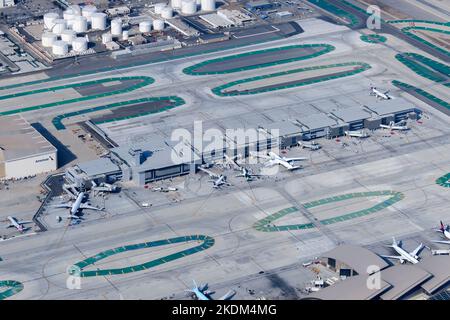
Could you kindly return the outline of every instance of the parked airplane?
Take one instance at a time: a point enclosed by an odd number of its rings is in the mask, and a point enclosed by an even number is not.
[[[203,284],[198,287],[196,282],[193,279],[194,288],[185,291],[189,292],[194,293],[198,300],[211,300],[213,299],[209,296],[215,292],[210,291],[206,291],[208,288],[208,284]],[[230,290],[230,291],[220,298],[217,300],[228,300],[232,298],[236,293],[234,290]]]
[[[100,192],[116,192],[118,189],[118,187],[114,185],[106,183],[102,183],[98,186],[93,186],[92,189],[93,191]]]
[[[252,174],[250,170],[244,167],[242,167],[241,170],[241,174],[235,176],[238,177],[243,177],[248,181],[253,181],[253,178],[256,177],[260,177],[261,175],[256,174]]]
[[[383,92],[382,92],[375,87],[372,86],[370,95],[376,96],[378,98],[384,100],[388,100],[392,98],[388,95],[389,91]]]
[[[212,179],[208,181],[213,182],[213,188],[219,188],[224,185],[228,186],[232,185],[226,181],[226,176],[225,176],[221,174],[216,179]]]
[[[16,217],[8,216],[7,218],[10,222],[10,224],[6,227],[8,228],[15,227],[18,231],[22,233],[29,229],[31,228],[29,227],[24,227],[24,224],[32,223],[32,221],[20,221],[15,218]]]
[[[313,151],[318,150],[321,148],[320,144],[316,143],[315,141],[309,142],[300,141],[299,140],[298,145],[303,148],[308,148]]]
[[[154,191],[164,192],[177,191],[177,188],[173,187],[157,187],[153,188],[153,192]]]
[[[354,131],[346,131],[344,132],[346,136],[353,137],[361,138],[365,138],[369,137],[369,135],[366,131],[362,130],[356,130]]]
[[[435,229],[435,231],[442,233],[444,239],[447,239],[445,240],[437,240],[431,241],[435,243],[450,244],[450,226],[448,225],[445,226],[441,220],[440,223],[440,228]]]
[[[56,205],[54,205],[54,207],[59,208],[68,208],[70,209],[70,213],[71,217],[72,215],[77,216],[77,213],[81,210],[86,209],[102,211],[105,208],[100,208],[89,205],[89,203],[83,203],[84,198],[85,194],[84,192],[80,192],[77,197],[75,201],[69,201],[69,202]]]
[[[205,168],[201,167],[198,169],[208,174],[210,178],[209,182],[213,182],[213,188],[219,188],[224,185],[230,185],[226,180],[226,176],[225,176],[221,174],[219,175]]]
[[[266,155],[262,155],[257,153],[251,152],[251,156],[259,158],[266,159],[267,161],[265,165],[266,166],[282,165],[283,166],[289,170],[294,170],[302,167],[300,166],[293,166],[292,163],[293,162],[297,161],[308,160],[308,158],[301,157],[297,157],[291,158],[282,157],[273,152],[270,152]]]
[[[392,121],[387,125],[380,124],[380,127],[383,128],[391,130],[398,130],[402,131],[409,130],[409,128],[406,124],[402,124],[405,122],[394,123],[396,122]]]
[[[395,252],[399,254],[399,256],[390,256],[382,255],[382,257],[393,259],[398,259],[402,264],[406,262],[411,262],[409,263],[415,264],[419,262],[418,259],[419,259],[418,255],[420,252],[424,247],[422,243],[415,249],[411,252],[408,252],[401,247],[402,244],[401,241],[397,242],[393,236],[393,240],[392,244],[387,247],[389,247],[393,248]]]

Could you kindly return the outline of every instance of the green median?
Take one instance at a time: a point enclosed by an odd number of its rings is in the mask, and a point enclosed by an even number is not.
[[[191,235],[167,239],[148,242],[129,245],[103,251],[93,256],[76,263],[69,269],[68,273],[73,276],[85,277],[104,276],[126,274],[150,269],[155,267],[208,249],[214,245],[215,241],[213,237],[202,235]],[[125,252],[178,244],[191,242],[200,242],[200,244],[191,248],[179,251],[175,253],[137,265],[129,266],[121,268],[107,269],[99,269],[97,264],[96,270],[88,271],[83,270],[90,265],[94,265],[98,262],[109,257]]]
[[[20,282],[13,280],[4,280],[0,281],[0,300],[3,300],[16,294],[22,291],[24,287],[24,285]]]
[[[60,101],[37,105],[29,107],[26,107],[0,112],[0,116],[9,115],[43,109],[53,107],[74,103],[112,96],[131,92],[151,84],[154,83],[154,79],[146,76],[131,76],[129,77],[116,77],[84,82],[67,85],[53,87],[28,91],[12,94],[0,96],[0,100],[10,99],[12,98],[31,95],[39,93],[62,90],[64,89],[81,87],[85,86],[89,86],[106,83],[114,81],[128,81],[139,80],[140,82],[127,88],[81,97]]]
[[[320,220],[319,222],[325,225],[337,223],[372,214],[380,211],[395,204],[404,198],[404,193],[386,190],[381,191],[359,192],[345,194],[317,200],[301,204],[307,209],[313,208],[333,203],[340,202],[356,198],[377,197],[390,196],[387,200],[378,203],[371,207],[364,209],[341,215],[326,219]],[[256,230],[263,232],[273,232],[299,230],[309,229],[314,228],[314,224],[310,223],[285,225],[275,225],[273,222],[289,214],[297,213],[298,209],[295,207],[288,207],[257,221],[253,226]]]
[[[177,107],[185,104],[185,101],[181,98],[177,96],[164,96],[162,97],[153,97],[143,98],[119,102],[109,104],[76,111],[59,115],[52,119],[52,123],[57,130],[62,130],[66,129],[66,128],[62,121],[68,118],[105,110],[113,109],[131,105],[161,101],[169,101],[170,103],[162,107],[155,111],[144,112],[123,117],[119,117],[107,120],[108,121],[100,121],[94,122],[98,124],[101,123],[117,121],[135,118],[152,114],[163,112]]]
[[[183,69],[183,73],[190,75],[202,75],[225,74],[267,67],[303,60],[311,59],[325,54],[335,50],[334,46],[327,44],[307,44],[303,45],[295,45],[273,48],[262,50],[248,52],[240,54],[223,57],[215,59],[207,60],[189,67]],[[264,63],[257,63],[259,55],[270,53],[278,54],[291,50],[304,49],[310,49],[312,48],[319,48],[320,50],[310,54],[287,59],[282,59]],[[249,57],[255,58],[247,65],[237,68],[228,68],[218,71],[196,71],[197,69],[206,67],[220,63],[226,63],[232,65],[233,61]]]
[[[247,78],[230,82],[212,89],[213,93],[221,97],[229,96],[246,95],[256,94],[291,88],[313,84],[358,74],[371,68],[370,64],[359,62],[350,62],[344,63],[316,66],[296,69],[275,73]],[[268,88],[252,89],[252,91],[247,90],[241,91],[230,91],[224,92],[226,89],[245,83],[257,81],[265,79],[278,77],[296,73],[332,68],[345,67],[353,67],[353,69],[346,72],[335,75],[326,75],[315,78],[310,78],[287,84],[281,83],[279,85]]]

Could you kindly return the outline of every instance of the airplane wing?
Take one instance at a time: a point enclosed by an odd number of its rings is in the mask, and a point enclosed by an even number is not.
[[[289,163],[290,162],[284,161],[277,161],[278,163],[279,164],[283,166],[289,170],[292,170],[300,168],[300,166],[294,166]]]
[[[104,209],[102,208],[95,207],[84,203],[80,205],[80,209],[88,209],[101,211]]]
[[[260,154],[256,152],[252,152],[250,153],[252,157],[260,158],[265,159],[271,159],[271,157],[267,155]]]
[[[293,158],[284,158],[284,160],[288,162],[295,161],[299,161],[308,160],[308,158],[302,157],[295,157]]]
[[[33,223],[33,221],[20,221],[17,223],[22,224],[26,224]]]
[[[440,240],[435,240],[430,242],[437,243],[438,243],[450,245],[450,241]]]
[[[232,298],[236,293],[234,290],[231,290],[228,292],[223,296],[218,299],[220,300],[228,300]]]
[[[424,247],[422,243],[415,249],[413,249],[415,250],[409,253],[414,257],[418,256],[418,255],[423,248]]]
[[[53,205],[52,207],[59,208],[71,208],[72,206],[72,204],[66,203],[62,204]]]
[[[385,255],[381,255],[381,257],[392,259],[403,260],[405,259],[401,256],[393,256]]]

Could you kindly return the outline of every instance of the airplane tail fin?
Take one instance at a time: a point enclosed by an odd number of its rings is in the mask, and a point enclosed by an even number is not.
[[[440,229],[443,233],[445,231],[445,227],[442,221],[440,221]]]

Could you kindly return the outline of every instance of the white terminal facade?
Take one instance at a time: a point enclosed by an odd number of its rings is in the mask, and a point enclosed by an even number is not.
[[[0,179],[17,179],[57,170],[57,149],[21,116],[17,115],[0,117]]]
[[[0,0],[0,8],[8,7],[13,6],[15,5],[14,0]]]

